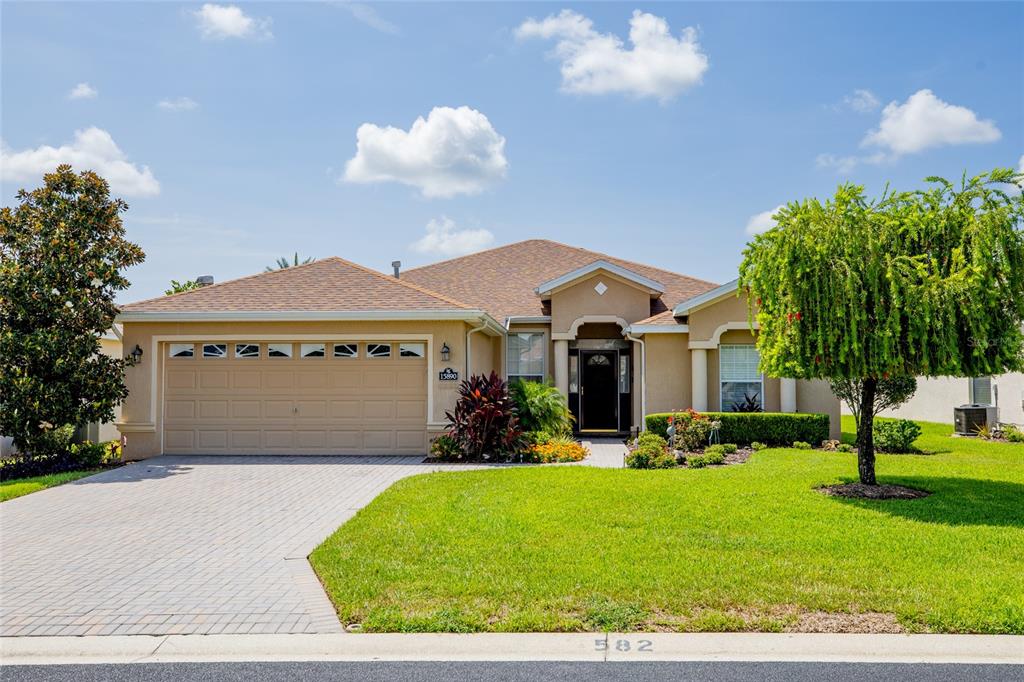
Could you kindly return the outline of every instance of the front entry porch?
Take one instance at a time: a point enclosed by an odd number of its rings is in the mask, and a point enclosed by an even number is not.
[[[580,338],[556,345],[556,353],[561,345],[567,356],[568,373],[567,390],[568,403],[575,420],[575,430],[579,435],[610,436],[629,433],[633,425],[633,375],[631,343],[621,338]],[[604,329],[592,329],[591,333],[611,331]]]

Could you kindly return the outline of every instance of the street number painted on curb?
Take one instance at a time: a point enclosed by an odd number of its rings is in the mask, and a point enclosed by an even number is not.
[[[600,652],[607,651],[611,648],[619,652],[628,652],[632,651],[643,652],[653,652],[653,644],[651,640],[642,639],[635,642],[635,647],[633,641],[626,639],[619,639],[612,642],[606,639],[597,639],[595,642],[595,650]]]

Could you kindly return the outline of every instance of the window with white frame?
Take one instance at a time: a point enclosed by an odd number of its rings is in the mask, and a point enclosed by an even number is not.
[[[321,358],[325,357],[325,343],[304,343],[300,345],[300,357],[305,358]]]
[[[757,411],[763,411],[764,402],[763,375],[758,371],[759,355],[755,345],[749,344],[731,344],[719,346],[720,384],[721,411],[751,411],[755,406]]]
[[[510,381],[514,379],[533,381],[543,381],[545,374],[545,335],[540,332],[520,332],[518,333],[510,333],[507,338],[507,354],[506,358],[507,374]]]
[[[235,358],[260,358],[260,345],[257,343],[235,343]]]
[[[358,344],[352,343],[340,343],[333,345],[333,356],[336,358],[358,358]]]
[[[399,344],[399,357],[404,358],[421,358],[425,356],[425,343],[417,343],[403,343]]]
[[[271,343],[267,345],[268,351],[268,357],[273,358],[292,358],[293,348],[292,343]]]
[[[169,345],[168,353],[170,358],[190,358],[194,357],[194,344],[190,343],[173,343]]]
[[[227,344],[203,344],[203,358],[227,358]]]
[[[368,343],[367,346],[367,357],[372,358],[389,358],[391,355],[391,344]]]
[[[990,406],[994,404],[992,392],[992,382],[991,377],[976,377],[971,379],[970,387],[972,404],[983,405]]]

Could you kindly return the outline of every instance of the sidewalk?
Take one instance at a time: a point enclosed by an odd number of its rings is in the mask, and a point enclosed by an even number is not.
[[[1024,664],[1024,636],[970,635],[804,634],[743,633],[650,633],[486,634],[325,634],[117,636],[0,638],[0,662],[6,665],[262,661],[718,661],[891,663]]]

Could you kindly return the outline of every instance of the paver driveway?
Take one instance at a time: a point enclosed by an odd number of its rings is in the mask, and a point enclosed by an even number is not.
[[[306,558],[315,546],[395,480],[442,467],[423,465],[418,457],[159,457],[0,504],[0,636],[225,633],[338,632],[341,627]]]

